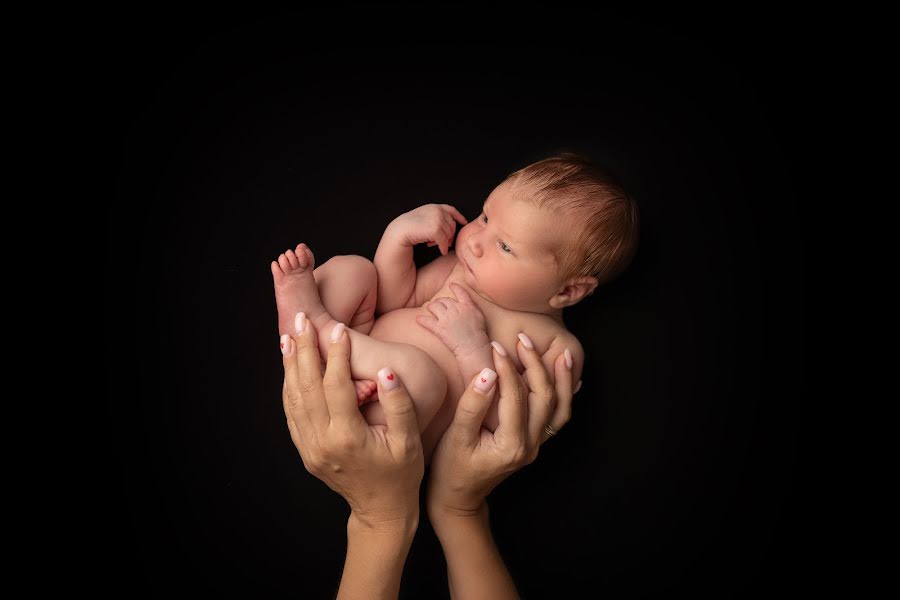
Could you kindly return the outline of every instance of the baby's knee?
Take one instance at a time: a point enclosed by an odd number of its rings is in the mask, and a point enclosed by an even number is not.
[[[339,255],[331,258],[326,264],[331,264],[333,269],[339,269],[342,274],[351,276],[355,281],[373,286],[377,285],[377,271],[373,262],[365,257],[357,255]]]

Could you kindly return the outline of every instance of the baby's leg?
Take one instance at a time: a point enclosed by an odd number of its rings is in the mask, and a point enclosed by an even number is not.
[[[402,380],[415,404],[420,432],[427,426],[442,403],[446,392],[446,378],[443,372],[427,353],[411,345],[381,341],[348,328],[351,342],[351,374],[354,379],[375,380],[379,369],[389,366]],[[294,317],[302,310],[317,329],[321,356],[326,357],[333,327],[339,322],[331,315],[322,302],[313,272],[314,259],[309,249],[301,244],[291,261],[287,259],[272,263],[279,317],[280,333],[294,334]],[[386,424],[380,403],[374,402],[361,407],[363,414],[369,424]],[[334,285],[334,294],[340,294],[341,289]]]
[[[334,256],[322,265],[314,269],[313,274],[321,302],[332,317],[359,332],[368,334],[374,325],[377,294],[377,272],[373,263],[364,257],[352,255]],[[304,286],[300,278],[291,276],[296,270],[301,269],[300,261],[308,256],[314,265],[314,258],[305,244],[299,244],[295,252],[289,250],[280,256],[278,261],[272,263],[279,320],[279,334],[294,334],[294,315],[304,309],[303,292]]]
[[[334,256],[312,272],[322,301],[329,314],[352,329],[366,334],[370,332],[375,322],[374,314],[377,297],[377,272],[373,263],[364,257],[352,255]],[[272,264],[279,318],[279,334],[293,333],[293,316],[301,309],[302,294],[299,290],[303,287],[296,277],[286,276],[299,267],[300,259],[309,251],[305,244],[298,244],[296,252],[289,250],[280,256],[277,264]],[[354,380],[357,390],[358,400],[362,402],[371,397],[378,387],[373,380]],[[323,364],[328,355],[322,355]]]

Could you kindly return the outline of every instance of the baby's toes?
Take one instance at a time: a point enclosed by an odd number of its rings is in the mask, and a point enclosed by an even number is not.
[[[358,402],[361,403],[372,395],[377,386],[372,380],[354,380],[354,384],[356,389]]]
[[[285,274],[290,273],[293,269],[290,262],[285,254],[281,254],[278,258],[278,263]]]
[[[305,243],[299,243],[296,249],[295,253],[299,261],[301,268],[313,267],[315,263],[314,255]]]
[[[300,267],[300,264],[298,258],[294,252],[294,251],[289,249],[285,253],[286,257],[287,257],[290,264],[293,269],[296,269]]]

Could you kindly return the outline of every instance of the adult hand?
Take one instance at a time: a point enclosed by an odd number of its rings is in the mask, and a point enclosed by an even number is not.
[[[493,361],[497,373],[487,368],[472,380],[459,401],[454,419],[437,444],[431,460],[427,506],[433,521],[444,515],[473,515],[485,510],[485,499],[498,484],[511,474],[536,459],[540,445],[552,435],[546,428],[550,425],[555,435],[571,417],[572,387],[572,373],[562,353],[555,362],[555,383],[549,376],[536,350],[527,348],[520,340],[515,348],[525,369],[522,377],[500,343],[493,342]],[[491,402],[495,385],[499,385],[498,426],[493,433],[481,427]]]
[[[388,367],[379,372],[377,385],[387,424],[368,426],[359,410],[356,391],[350,375],[350,340],[343,325],[334,327],[324,378],[321,372],[316,329],[300,312],[296,321],[297,334],[293,337],[285,335],[281,339],[285,377],[283,404],[291,437],[300,454],[306,469],[343,497],[351,507],[351,516],[372,529],[417,526],[419,511],[419,490],[424,470],[424,460],[413,402],[396,374]]]

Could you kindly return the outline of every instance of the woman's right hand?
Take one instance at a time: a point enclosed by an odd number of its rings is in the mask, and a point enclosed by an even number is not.
[[[485,507],[485,499],[500,482],[519,469],[535,460],[541,444],[549,438],[548,424],[557,432],[570,419],[572,398],[572,371],[567,367],[564,355],[560,355],[555,364],[555,385],[544,367],[539,354],[518,341],[516,350],[525,370],[522,377],[510,358],[493,350],[493,359],[496,372],[486,369],[472,380],[459,401],[454,419],[439,441],[432,455],[427,504],[429,514],[433,521],[443,516],[465,516],[479,514]],[[498,409],[499,425],[493,433],[481,426],[492,400],[494,386],[498,383],[500,395]],[[478,384],[488,384],[489,389],[481,391]],[[482,383],[483,375],[488,380]]]

